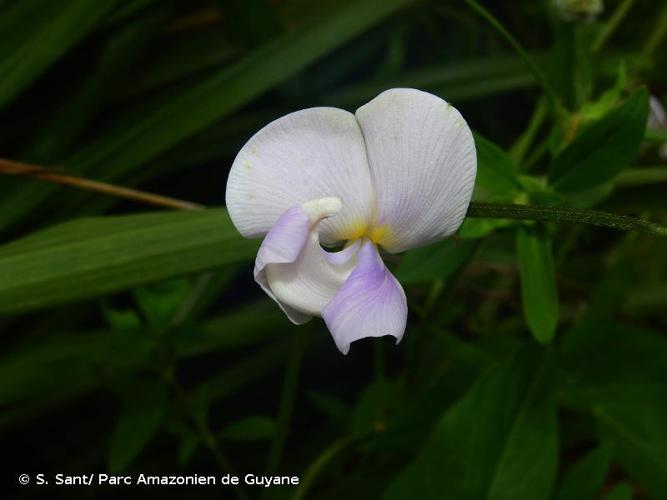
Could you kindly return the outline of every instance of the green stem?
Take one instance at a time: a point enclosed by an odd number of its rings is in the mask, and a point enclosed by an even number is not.
[[[610,18],[604,25],[602,29],[594,41],[591,48],[592,53],[596,53],[600,51],[611,35],[615,30],[635,2],[635,0],[623,0],[618,6]]]
[[[267,475],[274,475],[279,469],[284,449],[284,445],[288,435],[289,431],[301,366],[309,337],[309,329],[303,328],[296,332],[293,340],[293,344],[286,370],[279,407],[277,429],[270,448],[267,469]]]
[[[425,303],[424,307],[427,312],[431,312],[435,306],[443,291],[445,286],[445,281],[441,278],[440,278],[433,281],[432,285]]]
[[[549,139],[550,138],[546,137],[536,144],[524,162],[523,167],[524,170],[527,171],[531,170],[543,156],[547,153],[549,145]]]
[[[523,161],[528,150],[533,142],[537,132],[545,119],[547,110],[544,99],[540,99],[535,108],[528,124],[524,132],[521,134],[512,147],[510,151],[510,157],[514,160],[515,164],[520,165]]]
[[[667,182],[667,168],[661,166],[659,167],[635,167],[631,169],[624,170],[617,178],[615,184],[622,187],[646,185],[661,183]]]
[[[185,391],[182,387],[176,380],[172,378],[171,383],[181,407],[199,434],[201,441],[209,450],[213,456],[223,474],[233,474],[234,470],[230,460],[218,445],[215,437],[206,423],[201,420],[193,409],[191,404]],[[240,500],[247,500],[247,496],[244,490],[239,486],[235,486],[233,490]]]
[[[187,393],[173,373],[173,366],[175,361],[171,352],[161,339],[158,339],[158,347],[160,348],[165,359],[165,367],[162,372],[162,376],[166,383],[172,387],[178,403],[183,413],[189,420],[199,435],[200,440],[210,452],[223,474],[234,474],[234,469],[232,463],[219,446],[215,437],[205,421],[198,417],[197,413],[193,408]],[[248,497],[240,485],[235,486],[233,490],[239,500],[247,500]]]
[[[476,218],[499,218],[504,219],[527,220],[562,223],[583,224],[625,230],[632,230],[658,236],[667,236],[667,228],[653,222],[627,216],[603,212],[561,207],[507,204],[489,204],[472,202],[466,216]]]
[[[195,286],[172,317],[169,325],[166,329],[156,332],[156,342],[162,365],[160,373],[166,383],[170,385],[183,414],[190,422],[198,434],[201,441],[210,452],[223,474],[234,474],[234,469],[231,461],[220,447],[213,433],[205,419],[200,418],[193,406],[190,397],[176,376],[175,369],[177,363],[176,356],[171,346],[166,342],[165,337],[170,330],[177,327],[187,320],[193,312],[197,302],[201,299],[201,287],[206,287],[210,281],[210,274],[201,274]],[[248,496],[240,485],[236,485],[233,490],[239,500],[247,500]]]
[[[656,24],[656,27],[647,41],[642,51],[642,56],[649,58],[651,57],[658,47],[667,33],[667,6],[663,6],[658,20]]]
[[[352,442],[352,438],[347,437],[334,442],[328,447],[315,459],[304,473],[301,480],[300,484],[293,497],[293,500],[302,500],[310,487],[315,481],[322,470],[332,461],[335,456]]]
[[[487,10],[483,7],[475,0],[464,0],[468,5],[483,18],[509,43],[525,62],[535,77],[542,87],[546,95],[548,96],[553,108],[557,108],[558,98],[551,84],[544,74],[522,46],[496,18]]]

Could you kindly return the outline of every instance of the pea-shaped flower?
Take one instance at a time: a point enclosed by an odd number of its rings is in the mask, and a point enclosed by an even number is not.
[[[254,275],[257,282],[295,324],[301,324],[316,316],[323,317],[340,351],[346,355],[351,342],[365,337],[394,336],[399,343],[404,333],[407,317],[407,301],[401,285],[385,266],[378,249],[391,253],[400,252],[437,241],[455,232],[461,225],[471,198],[476,172],[476,152],[471,131],[458,111],[439,97],[414,89],[392,89],[384,92],[352,114],[340,109],[323,107],[306,109],[289,114],[270,123],[254,135],[239,152],[230,171],[226,193],[227,208],[235,226],[244,237],[264,237],[256,258]],[[334,252],[325,248],[343,248]]]

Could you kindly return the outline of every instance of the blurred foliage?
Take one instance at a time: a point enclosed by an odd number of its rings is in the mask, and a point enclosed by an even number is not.
[[[456,238],[387,259],[409,296],[410,318],[404,341],[396,347],[389,339],[364,339],[341,357],[320,320],[297,330],[253,283],[251,269],[257,242],[241,239],[222,208],[224,185],[234,154],[258,128],[286,112],[318,104],[354,109],[386,88],[401,86],[419,87],[452,102],[475,130],[479,164],[475,201],[599,209],[667,223],[665,129],[646,129],[650,94],[667,103],[667,7],[661,2],[622,0],[597,1],[492,2],[417,0],[194,0],[0,1],[0,156],[215,206],[204,211],[147,211],[136,203],[24,178],[0,177],[0,432],[12,464],[4,488],[11,493],[19,473],[284,474],[301,476],[300,487],[197,489],[197,496],[255,498],[595,499],[667,499],[667,240],[653,236],[572,225],[468,217]],[[66,498],[117,496],[111,491],[68,488]],[[17,498],[39,497],[49,490],[32,487],[17,489]],[[141,489],[123,489],[124,498],[144,495]],[[160,496],[179,496],[183,490],[162,488]]]

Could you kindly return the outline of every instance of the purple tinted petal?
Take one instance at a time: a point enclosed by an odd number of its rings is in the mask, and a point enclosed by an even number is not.
[[[402,287],[385,266],[373,244],[367,241],[363,245],[358,255],[357,265],[334,297],[321,312],[339,350],[346,355],[351,342],[362,338],[392,335],[400,342],[405,330],[407,318],[407,301]]]
[[[255,279],[268,263],[290,263],[296,260],[307,240],[310,229],[310,218],[300,204],[290,208],[280,216],[264,239],[257,254],[254,271]]]
[[[271,298],[276,301],[292,322],[299,324],[306,322],[314,315],[320,315],[322,310],[333,298],[352,271],[356,263],[356,254],[360,245],[353,245],[340,252],[329,254],[320,245],[318,225],[321,220],[336,214],[340,207],[340,200],[330,197],[310,201],[290,208],[278,219],[265,238],[257,254],[254,273],[256,281]]]
[[[329,262],[334,265],[343,265],[349,262],[351,258],[355,256],[359,249],[360,245],[360,240],[355,240],[352,244],[341,250],[337,252],[327,252],[323,250],[324,255]]]
[[[266,266],[275,263],[291,263],[296,261],[308,239],[310,228],[310,217],[303,209],[301,205],[295,205],[284,212],[275,223],[263,241],[257,253],[254,270],[254,276],[256,281],[261,287],[281,308],[292,322],[299,324],[307,322],[311,317],[279,301],[270,289],[266,275]]]

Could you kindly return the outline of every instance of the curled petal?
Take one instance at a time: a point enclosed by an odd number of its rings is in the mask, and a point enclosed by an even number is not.
[[[324,243],[332,243],[342,240],[368,219],[372,211],[372,189],[363,136],[354,115],[346,111],[334,108],[311,108],[289,114],[270,123],[254,135],[239,152],[231,168],[226,191],[226,203],[233,223],[245,237],[264,236],[281,215],[293,205],[328,196],[337,196],[342,202],[342,209],[336,218],[323,221],[319,229]]]
[[[328,197],[293,206],[280,216],[263,241],[256,258],[254,273],[255,279],[269,296],[277,302],[290,319],[297,324],[306,322],[314,315],[320,315],[322,309],[333,297],[352,270],[357,252],[347,249],[337,254],[330,254],[323,250],[319,244],[318,227],[322,220],[335,214],[341,209],[340,199]]]
[[[351,342],[366,337],[394,336],[398,343],[402,338],[405,330],[407,318],[407,303],[405,294],[400,284],[385,266],[375,246],[370,241],[366,241],[358,252],[357,265],[333,298],[322,311],[322,315],[340,351],[344,354],[348,353]]]
[[[414,89],[390,89],[357,110],[356,115],[364,135],[372,177],[377,195],[377,225],[385,228],[377,241],[390,251],[399,252],[438,240],[455,232],[462,222],[471,198],[476,172],[476,156],[473,136],[465,121],[457,110],[439,97]]]

